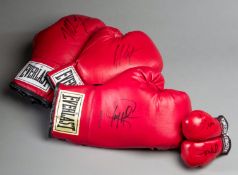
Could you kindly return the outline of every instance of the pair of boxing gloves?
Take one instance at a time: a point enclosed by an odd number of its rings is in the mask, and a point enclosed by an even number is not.
[[[201,111],[191,111],[191,104],[188,95],[183,92],[164,88],[164,80],[161,73],[163,65],[161,55],[152,41],[145,33],[137,31],[128,33],[124,36],[119,30],[107,26],[98,19],[77,15],[71,15],[63,18],[48,28],[37,34],[34,39],[32,58],[13,80],[11,86],[21,94],[26,96],[33,100],[46,106],[50,106],[53,98],[53,92],[46,78],[51,82],[51,86],[61,83],[56,89],[52,108],[50,134],[53,137],[70,141],[78,144],[110,148],[146,148],[173,149],[181,147],[181,157],[188,166],[192,167],[205,165],[222,153],[227,154],[230,148],[230,140],[225,131],[228,125],[223,116],[216,119]],[[183,134],[188,141],[183,141]],[[68,86],[70,85],[82,85],[80,86]]]
[[[48,107],[51,105],[53,97],[53,90],[50,86],[49,81],[53,86],[59,83],[63,83],[69,85],[96,84],[103,84],[108,80],[129,68],[140,66],[148,66],[157,69],[160,73],[163,65],[161,56],[155,45],[145,33],[138,31],[130,32],[124,35],[117,29],[112,27],[107,26],[99,19],[78,15],[71,15],[63,18],[44,30],[40,32],[34,37],[32,58],[18,74],[10,85],[21,94],[28,97],[33,101]],[[46,80],[47,73],[50,81]]]

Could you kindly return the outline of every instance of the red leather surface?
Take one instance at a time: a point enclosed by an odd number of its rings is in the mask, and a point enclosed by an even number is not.
[[[144,33],[140,31],[135,31],[127,33],[124,36],[118,29],[111,27],[104,27],[96,32],[90,39],[85,46],[83,50],[75,63],[69,65],[73,65],[81,78],[85,84],[101,84],[103,83],[127,69],[139,66],[146,66],[154,68],[159,72],[163,71],[162,70],[163,64],[161,55],[152,40]],[[63,67],[50,72],[49,76],[58,72],[66,67]]]
[[[66,140],[77,144],[109,148],[150,148],[167,149],[178,148],[182,140],[181,121],[188,116],[191,110],[190,100],[187,94],[183,92],[170,89],[163,89],[164,81],[163,76],[156,70],[144,67],[140,67],[127,70],[103,85],[99,86],[86,85],[80,86],[71,86],[59,85],[55,98],[55,103],[57,100],[59,91],[64,90],[83,93],[85,96],[81,113],[79,132],[79,135],[73,135],[62,133],[52,130],[50,133],[52,137]],[[52,125],[55,125],[54,120],[56,109],[52,108]],[[58,104],[53,104],[54,108]]]
[[[193,110],[186,120],[183,121],[182,126],[184,136],[189,140],[194,141],[201,141],[210,139],[216,137],[220,136],[222,134],[221,131],[221,126],[219,122],[216,118],[214,118],[209,114],[203,111],[199,110],[195,110],[194,112]]]
[[[181,156],[185,164],[189,167],[195,167],[204,166],[208,164],[213,160],[219,155],[221,154],[223,148],[222,139],[219,137],[214,139],[201,142],[184,141],[181,146]]]
[[[93,18],[81,15],[71,15],[62,18],[54,24],[38,33],[34,38],[33,43],[33,47],[32,60],[46,64],[54,68],[57,68],[73,61],[77,58],[77,56],[81,51],[84,45],[91,35],[100,28],[105,25],[102,21],[96,18]]]

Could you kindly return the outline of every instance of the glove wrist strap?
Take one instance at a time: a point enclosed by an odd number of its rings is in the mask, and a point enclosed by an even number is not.
[[[221,128],[223,136],[225,134],[227,134],[228,130],[228,122],[224,116],[221,115],[217,117],[217,120],[219,121]]]

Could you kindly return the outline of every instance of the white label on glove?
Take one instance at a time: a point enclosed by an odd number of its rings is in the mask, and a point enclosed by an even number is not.
[[[38,62],[31,61],[30,60],[18,74],[15,78],[17,80],[19,80],[29,84],[38,88],[46,92],[48,91],[50,87],[48,81],[47,83],[46,76],[47,72],[51,71],[53,68],[49,66]]]
[[[82,108],[85,94],[74,92],[64,90],[60,90],[58,94],[58,96],[55,108],[54,122],[53,131],[72,135],[78,135],[79,131],[80,121]]]
[[[57,84],[60,83],[67,85],[81,85],[85,84],[83,82],[77,73],[73,66],[68,66],[70,67],[67,67],[58,72],[57,72],[51,76],[51,80],[52,80],[55,86]]]

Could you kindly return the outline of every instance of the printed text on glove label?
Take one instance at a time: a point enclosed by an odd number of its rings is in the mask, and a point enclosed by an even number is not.
[[[30,60],[18,74],[15,79],[18,80],[22,81],[38,88],[46,92],[48,91],[50,87],[46,79],[46,76],[47,72],[52,71],[50,70],[54,69],[44,64],[36,62],[31,61]]]
[[[80,122],[81,112],[84,98],[84,94],[73,92],[62,90],[60,90],[58,95],[58,99],[56,103],[55,113],[54,118],[54,125],[53,130],[57,132],[69,134],[74,135],[78,135]]]

